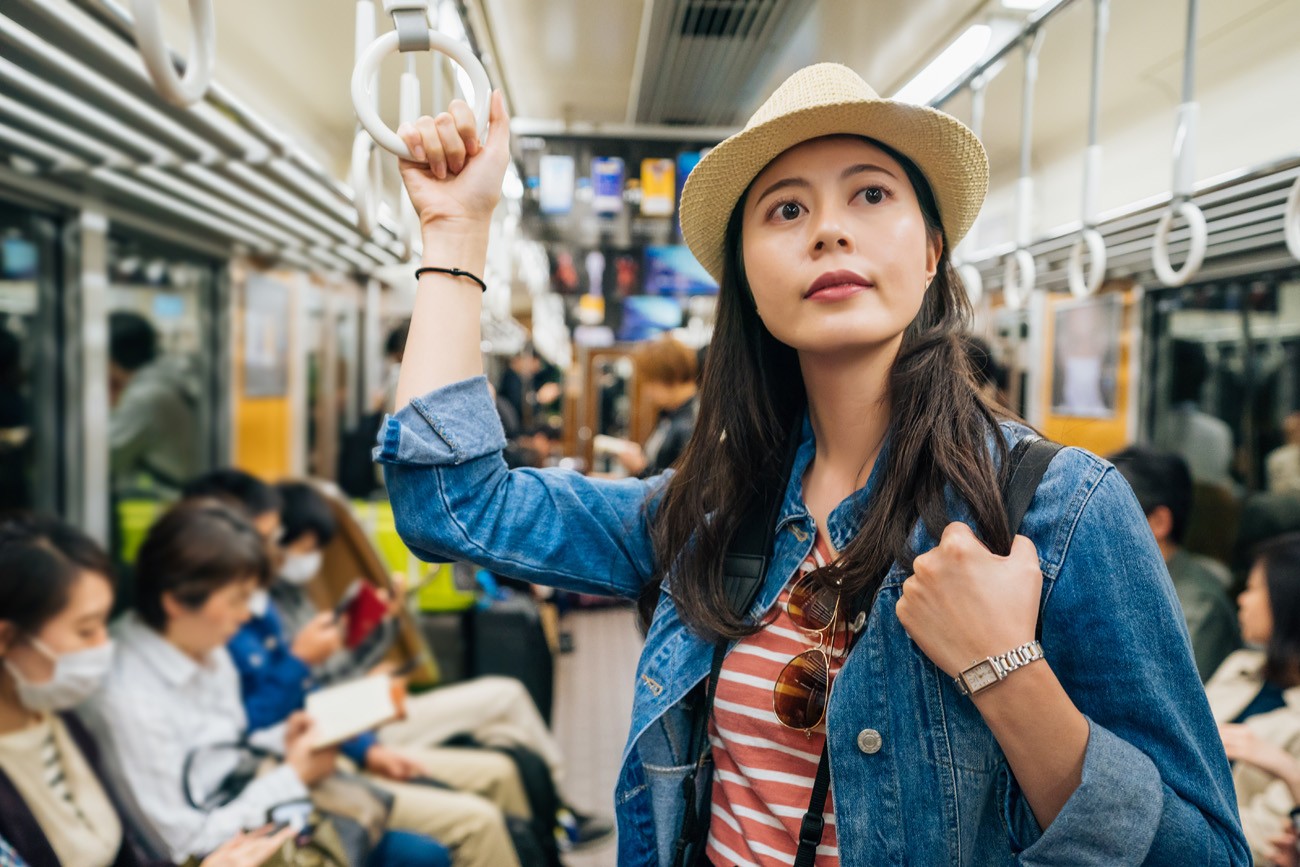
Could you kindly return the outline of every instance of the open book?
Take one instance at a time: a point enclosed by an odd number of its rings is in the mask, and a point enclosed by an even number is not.
[[[323,689],[309,694],[306,699],[305,711],[315,722],[317,727],[316,748],[331,747],[404,716],[404,690],[400,681],[396,681],[386,675],[374,675]]]

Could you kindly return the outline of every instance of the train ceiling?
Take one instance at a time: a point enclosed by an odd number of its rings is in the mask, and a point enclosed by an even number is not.
[[[534,121],[737,126],[790,71],[817,60],[838,60],[856,69],[884,95],[893,93],[971,24],[1027,14],[1004,10],[1001,0],[494,0],[470,0],[462,5],[479,45],[491,53],[516,117]],[[218,39],[217,79],[264,114],[289,128],[341,178],[345,173],[355,122],[347,95],[354,21],[350,0],[221,0],[217,5]],[[1112,0],[1102,114],[1103,130],[1153,112],[1172,116],[1178,102],[1186,3],[1182,0]],[[1039,94],[1034,142],[1039,154],[1079,152],[1084,145],[1092,3],[1078,0],[1046,25]],[[1223,0],[1201,4],[1198,81],[1207,87],[1232,67],[1265,54],[1290,51],[1300,40],[1300,0]],[[1015,52],[990,88],[984,134],[996,176],[1013,171],[1019,130],[1020,54]],[[181,45],[187,13],[182,0],[163,0],[167,32]],[[395,117],[398,63],[391,59],[385,68],[386,116]],[[946,108],[968,119],[969,99],[959,95]]]

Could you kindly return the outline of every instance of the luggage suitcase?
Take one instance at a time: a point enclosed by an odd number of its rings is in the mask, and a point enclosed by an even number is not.
[[[500,675],[513,677],[521,681],[532,697],[544,719],[551,722],[554,682],[554,662],[544,631],[536,602],[527,596],[516,594],[503,599],[493,599],[488,607],[476,609],[472,619],[470,664],[473,676]]]

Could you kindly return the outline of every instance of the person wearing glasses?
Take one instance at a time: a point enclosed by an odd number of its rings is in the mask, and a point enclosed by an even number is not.
[[[673,472],[646,479],[598,480],[559,470],[508,470],[480,356],[480,284],[491,220],[510,155],[503,97],[494,94],[488,137],[481,143],[464,102],[400,130],[415,159],[400,166],[425,238],[409,342],[393,411],[377,438],[398,528],[408,545],[426,559],[465,559],[522,580],[639,599],[650,622],[636,677],[632,730],[616,791],[621,864],[1011,865],[1248,864],[1250,855],[1237,818],[1229,768],[1197,674],[1176,596],[1139,504],[1110,464],[1078,448],[1056,454],[1014,539],[1000,494],[999,467],[1028,430],[980,400],[960,342],[971,308],[948,257],[979,211],[988,182],[985,150],[966,126],[936,110],[880,98],[847,67],[820,63],[792,74],[739,132],[709,152],[686,180],[679,213],[686,244],[721,286],[696,427]],[[748,610],[732,612],[722,563],[732,540],[773,480],[779,494],[765,578]],[[727,641],[701,753],[691,750],[692,732],[719,636]]]

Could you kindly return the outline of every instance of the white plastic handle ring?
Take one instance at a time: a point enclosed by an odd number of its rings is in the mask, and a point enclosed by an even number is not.
[[[1184,201],[1168,209],[1162,214],[1157,224],[1153,244],[1153,267],[1157,276],[1163,285],[1172,287],[1185,285],[1199,270],[1204,260],[1207,248],[1207,223],[1201,210],[1192,202]],[[1186,259],[1180,269],[1175,270],[1170,263],[1168,245],[1169,236],[1175,216],[1182,216],[1189,228],[1191,245]]]
[[[162,33],[157,0],[132,0],[132,6],[137,45],[149,73],[159,93],[170,103],[178,107],[186,108],[202,100],[210,84],[215,56],[215,24],[212,0],[189,0],[191,23],[191,40],[190,53],[183,78],[178,77]]]
[[[361,125],[381,147],[402,158],[409,160],[413,157],[404,141],[379,118],[374,98],[370,91],[371,82],[377,80],[378,68],[385,56],[398,50],[399,34],[394,30],[383,34],[372,43],[357,63],[351,81],[351,92],[354,109]],[[490,107],[490,88],[486,71],[468,46],[431,28],[429,35],[431,50],[445,54],[469,74],[472,93],[468,94],[476,119],[480,142],[485,142]]]
[[[366,238],[371,237],[378,224],[379,198],[382,186],[382,168],[381,155],[372,138],[362,129],[355,134],[352,150],[349,182],[353,189],[353,200],[357,210],[357,230]]]
[[[1297,177],[1289,192],[1284,215],[1284,221],[1285,237],[1288,250],[1293,257],[1300,261],[1300,177]]]
[[[978,304],[983,296],[983,283],[980,271],[972,264],[962,264],[957,269],[960,278],[965,288],[971,304]]]
[[[1034,260],[1029,251],[1021,248],[1008,255],[1004,265],[1004,295],[1007,306],[1011,309],[1018,310],[1022,308],[1033,290],[1036,279],[1036,268]]]
[[[1067,275],[1070,290],[1075,297],[1080,299],[1090,297],[1096,293],[1104,280],[1107,262],[1107,256],[1104,238],[1095,228],[1084,229],[1073,245],[1067,265]],[[1089,259],[1089,266],[1085,276],[1083,256],[1086,247]]]

